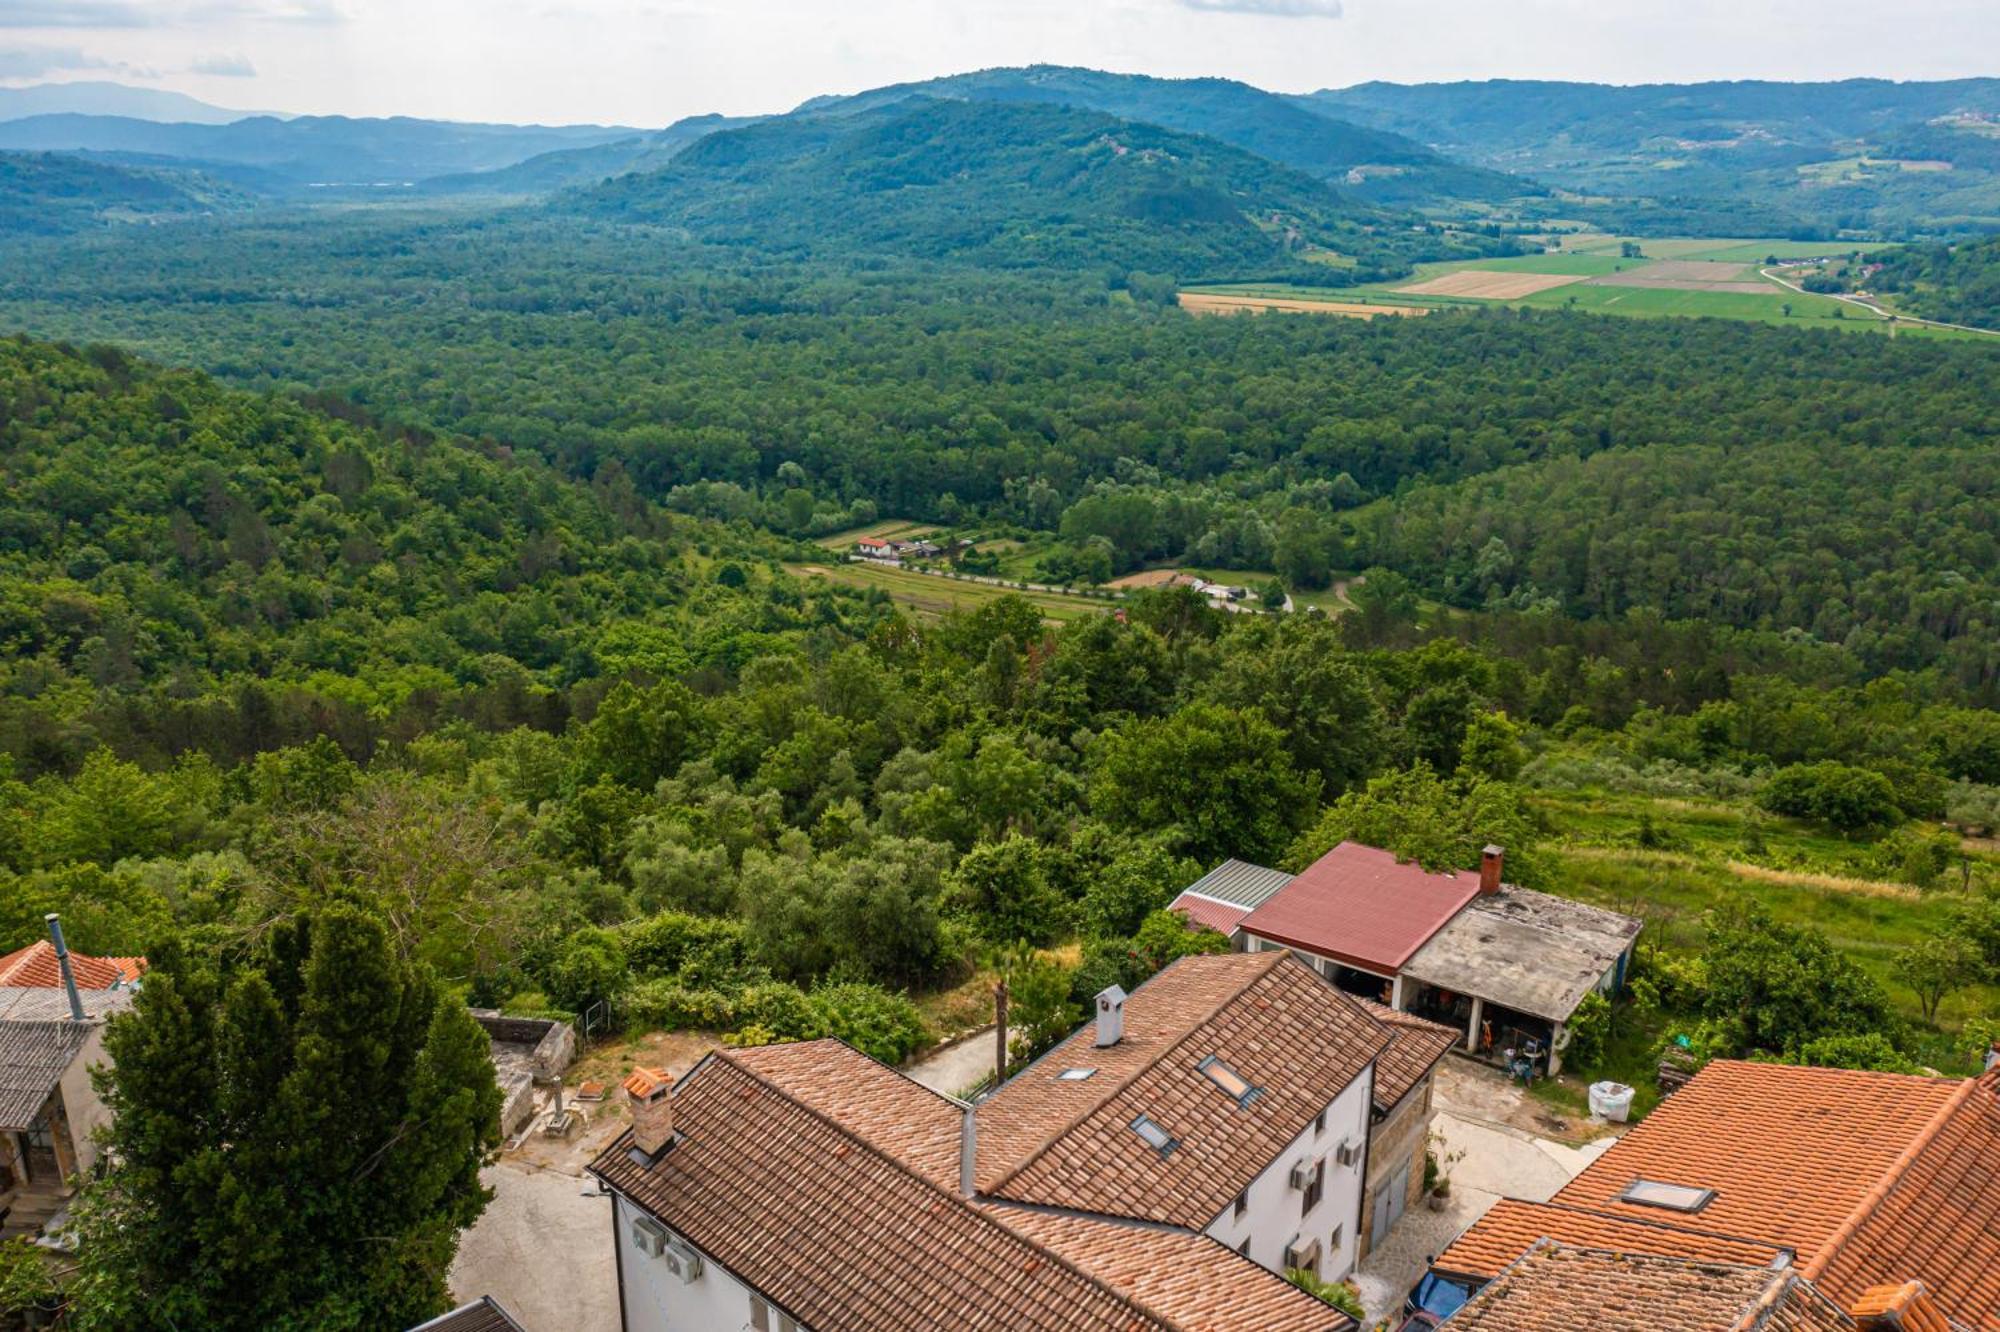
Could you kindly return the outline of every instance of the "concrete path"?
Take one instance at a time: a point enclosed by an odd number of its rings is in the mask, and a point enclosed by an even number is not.
[[[971,1087],[994,1070],[995,1059],[993,1027],[988,1026],[945,1046],[902,1070],[911,1079],[938,1092],[954,1096]]]
[[[496,1194],[476,1225],[464,1235],[449,1275],[450,1288],[460,1303],[491,1294],[532,1332],[619,1332],[620,1317],[609,1197],[596,1197],[596,1180],[555,1169],[536,1169],[505,1161],[483,1170],[481,1178]]]

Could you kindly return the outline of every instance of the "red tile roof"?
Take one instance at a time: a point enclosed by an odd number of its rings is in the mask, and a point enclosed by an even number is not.
[[[1431,873],[1414,863],[1400,863],[1391,852],[1344,841],[1320,858],[1245,918],[1240,927],[1252,934],[1379,973],[1393,974],[1478,893],[1478,873]]]
[[[1226,935],[1232,933],[1236,927],[1250,912],[1249,908],[1217,901],[1184,892],[1171,903],[1171,909],[1182,914],[1191,923],[1209,928]]]
[[[978,1181],[981,1191],[1002,1198],[1203,1229],[1391,1044],[1389,1030],[1289,952],[1184,957],[1151,979],[1124,1002],[1124,1039],[1110,1048],[1096,1048],[1092,1022],[1002,1087],[978,1108]],[[1197,1065],[1213,1054],[1260,1091],[1245,1105],[1225,1093]],[[1143,1114],[1180,1144],[1164,1156],[1131,1127]],[[1057,1075],[1071,1067],[1096,1069],[1089,1079],[1067,1082]]]
[[[1387,1114],[1463,1039],[1463,1033],[1454,1028],[1422,1018],[1358,996],[1348,996],[1391,1032],[1392,1042],[1377,1062],[1374,1101],[1377,1108]]]
[[[1349,1332],[1347,1319],[1201,1235],[1121,1229],[1114,1246],[1104,1223],[1065,1225],[1007,1208],[973,1203],[884,1150],[873,1139],[897,1136],[896,1118],[844,1084],[858,1074],[886,1093],[892,1070],[862,1074],[856,1053],[825,1041],[805,1046],[716,1053],[695,1068],[673,1091],[677,1141],[658,1159],[634,1158],[630,1133],[620,1136],[591,1166],[592,1172],[807,1326],[827,1331],[926,1332],[943,1326],[997,1332],[1064,1332],[1083,1327],[1129,1332]],[[943,1120],[900,1088],[889,1095],[927,1122]],[[867,1130],[848,1125],[831,1112],[862,1112]],[[1226,1306],[1213,1295],[1217,1289],[1239,1292]]]
[[[1896,1169],[1859,1205],[1848,1223],[1806,1267],[1825,1289],[1851,1304],[1869,1286],[1921,1279],[1937,1307],[1956,1322],[1977,1328],[2000,1329],[2000,1067],[1978,1079],[1968,1080],[1918,1140],[1912,1142]]]
[[[1652,1220],[1629,1218],[1563,1204],[1503,1199],[1433,1260],[1438,1270],[1487,1280],[1499,1274],[1542,1238],[1577,1247],[1763,1267],[1789,1255],[1789,1251],[1776,1244],[1680,1227],[1663,1219]]]
[[[53,988],[62,986],[60,967],[52,942],[39,939],[33,944],[0,957],[0,987]],[[72,971],[79,989],[105,990],[136,981],[145,972],[145,958],[118,957],[96,958],[71,951],[70,956]]]
[[[1715,1060],[1554,1196],[1554,1201],[1629,1217],[1761,1239],[1789,1247],[1807,1264],[1829,1242],[1959,1088],[1959,1080],[1869,1072]],[[1636,1178],[1716,1190],[1713,1200],[1693,1214],[1618,1201],[1618,1195]]]
[[[732,1059],[806,1106],[826,1116],[936,1184],[955,1190],[959,1184],[963,1111],[960,1103],[937,1093],[835,1038],[773,1045],[734,1051]]]
[[[1730,1332],[1751,1327],[1763,1332],[1853,1332],[1854,1322],[1808,1282],[1789,1271],[1593,1250],[1540,1242],[1483,1289],[1448,1322],[1454,1332]]]

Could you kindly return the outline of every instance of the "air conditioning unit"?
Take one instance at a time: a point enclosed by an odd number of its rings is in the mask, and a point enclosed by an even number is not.
[[[674,1240],[668,1243],[660,1256],[667,1269],[683,1283],[691,1283],[701,1277],[704,1267],[703,1260],[700,1254],[682,1241]]]
[[[633,1246],[646,1256],[659,1258],[668,1242],[668,1235],[664,1227],[649,1217],[636,1216],[631,1219],[630,1235]]]
[[[1317,1273],[1321,1252],[1321,1245],[1317,1237],[1309,1240],[1301,1236],[1295,1238],[1286,1247],[1284,1253],[1284,1264],[1287,1270],[1301,1269]]]
[[[1290,1186],[1294,1189],[1303,1191],[1311,1187],[1318,1175],[1320,1161],[1314,1158],[1308,1158],[1294,1163],[1290,1173]]]
[[[1362,1156],[1362,1144],[1357,1141],[1351,1139],[1342,1143],[1337,1149],[1336,1158],[1339,1164],[1344,1167],[1354,1166],[1359,1162]]]

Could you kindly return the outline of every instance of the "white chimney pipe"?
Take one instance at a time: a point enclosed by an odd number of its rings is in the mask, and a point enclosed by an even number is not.
[[[80,997],[60,924],[59,914],[51,912],[45,917],[65,989],[72,1019],[81,1022],[87,1019]]]
[[[1095,1045],[1100,1048],[1114,1046],[1122,1040],[1123,1022],[1123,1008],[1128,994],[1119,985],[1113,985],[1100,992],[1096,997],[1096,1024]]]

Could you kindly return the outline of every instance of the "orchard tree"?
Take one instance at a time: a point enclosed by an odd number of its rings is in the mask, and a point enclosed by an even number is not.
[[[367,1329],[416,1325],[449,1307],[446,1274],[462,1232],[490,1199],[477,1174],[499,1143],[499,1098],[484,1033],[460,1004],[440,990],[425,970],[399,958],[383,925],[363,908],[345,901],[272,927],[255,947],[242,952],[174,944],[158,951],[132,1012],[110,1022],[105,1041],[114,1066],[99,1078],[113,1118],[108,1144],[111,1171],[89,1186],[79,1210],[79,1274],[73,1290],[77,1324],[84,1329]]]

